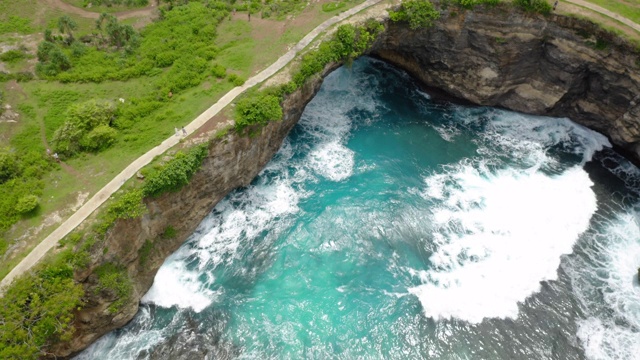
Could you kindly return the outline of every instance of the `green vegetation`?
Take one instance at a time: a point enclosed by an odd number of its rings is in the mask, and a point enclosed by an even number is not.
[[[455,3],[459,6],[467,9],[471,9],[475,7],[475,6],[482,5],[495,6],[500,3],[501,0],[455,0]]]
[[[8,21],[0,21],[0,34],[10,33],[17,32],[15,33],[26,34],[30,33],[34,30],[31,26],[31,20],[17,16],[9,16]]]
[[[283,115],[282,109],[280,105],[280,98],[274,95],[262,92],[258,92],[253,96],[247,96],[238,101],[235,110],[235,128],[238,133],[242,133],[246,127],[254,125],[265,125],[270,121],[280,120]]]
[[[0,54],[0,61],[2,61],[6,63],[13,64],[21,60],[31,58],[32,56],[26,53],[25,49],[21,47],[21,49],[14,50],[10,50]]]
[[[64,157],[70,157],[81,151],[87,151],[94,152],[108,148],[116,141],[117,131],[109,126],[113,121],[115,117],[116,107],[110,102],[106,101],[88,100],[90,101],[71,105],[67,110],[65,114],[66,121],[55,132],[53,138],[53,147],[55,152]]]
[[[613,12],[621,15],[637,23],[640,23],[640,1],[636,0],[619,1],[617,0],[587,0],[590,2],[600,6]]]
[[[164,239],[172,239],[176,237],[177,236],[177,232],[171,225],[167,226],[161,236]]]
[[[144,243],[140,249],[139,250],[139,257],[138,257],[140,265],[144,266],[146,263],[153,249],[153,243],[147,239],[146,239]]]
[[[82,298],[84,294],[82,287],[73,281],[73,270],[76,260],[76,255],[71,251],[65,251],[57,256],[55,260],[44,264],[31,273],[16,279],[0,300],[0,355],[1,359],[38,359],[46,346],[55,342],[69,340],[73,334],[73,313],[77,307],[82,305]]]
[[[550,14],[552,10],[552,6],[545,0],[514,0],[514,4],[519,7],[525,11],[529,12],[538,13],[545,15]]]
[[[120,5],[140,7],[148,5],[149,1],[147,0],[82,0],[85,7],[89,4],[96,6],[100,6],[102,5],[107,6]]]
[[[111,226],[119,219],[127,219],[136,218],[144,214],[147,210],[147,209],[143,202],[143,191],[140,189],[133,189],[123,193],[114,201],[109,204],[106,210],[102,215],[101,220],[96,226],[96,232],[100,235],[104,235]]]
[[[120,309],[129,299],[133,290],[133,286],[127,272],[123,267],[111,263],[107,263],[95,269],[95,273],[98,277],[98,284],[95,291],[105,294],[107,298],[113,298],[117,299],[107,308],[112,313],[117,313]]]
[[[440,17],[440,13],[435,8],[431,1],[427,0],[404,0],[397,11],[391,10],[389,11],[390,19],[395,22],[408,22],[411,29],[417,29],[423,27],[428,27],[432,26],[434,21]]]
[[[187,184],[192,176],[201,166],[202,162],[208,153],[208,148],[207,144],[202,144],[191,148],[187,153],[180,151],[173,158],[164,164],[155,166],[148,170],[143,172],[146,178],[145,183],[142,189],[143,196],[158,196],[166,192],[179,190],[183,186]]]
[[[311,51],[303,56],[299,69],[293,74],[293,84],[289,84],[285,85],[284,92],[291,92],[302,85],[307,79],[323,70],[326,65],[332,62],[343,61],[347,61],[363,54],[366,49],[372,44],[376,37],[383,29],[383,25],[373,20],[367,22],[364,26],[342,25],[340,26],[331,40],[321,43],[317,50]]]

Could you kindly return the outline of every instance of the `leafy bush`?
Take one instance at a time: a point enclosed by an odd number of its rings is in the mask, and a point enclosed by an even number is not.
[[[202,162],[208,153],[208,148],[206,143],[192,148],[187,153],[178,152],[173,159],[162,165],[157,166],[153,168],[147,173],[145,183],[142,189],[144,196],[158,196],[163,193],[169,191],[176,191],[188,183],[190,179],[201,166]]]
[[[282,109],[280,105],[280,98],[274,95],[259,93],[245,97],[236,103],[235,114],[235,127],[238,132],[242,132],[247,126],[258,125],[264,125],[271,121],[280,120],[283,115]]]
[[[229,74],[228,79],[228,81],[234,85],[235,86],[241,86],[244,84],[245,80],[241,77],[235,74]]]
[[[0,299],[0,355],[1,359],[36,359],[40,357],[42,347],[53,342],[59,341],[70,340],[74,332],[73,321],[74,317],[73,313],[82,303],[83,291],[82,286],[75,283],[73,279],[73,253],[68,251],[63,253],[52,263],[42,265],[33,273],[29,273],[15,280]]]
[[[117,135],[117,131],[107,125],[99,125],[84,136],[81,140],[81,147],[85,150],[93,152],[97,152],[105,149],[109,147],[115,143]]]
[[[16,205],[15,210],[20,214],[27,214],[31,212],[37,208],[39,204],[39,201],[38,197],[32,194],[29,194],[19,199]]]
[[[61,127],[57,129],[52,140],[54,149],[58,153],[65,156],[72,156],[81,150],[96,151],[103,149],[111,145],[115,140],[115,130],[111,129],[107,129],[115,115],[116,109],[112,103],[107,101],[90,100],[83,103],[71,105],[66,112],[66,121]]]
[[[176,237],[177,235],[177,231],[170,225],[166,227],[161,236],[164,239],[172,239]]]
[[[222,79],[226,77],[226,69],[224,66],[217,64],[216,64],[212,67],[212,71],[211,72],[213,76],[217,78]]]
[[[98,284],[96,288],[97,291],[105,293],[110,297],[118,299],[112,302],[108,309],[112,313],[117,313],[120,309],[130,298],[133,288],[132,283],[125,268],[109,263],[107,263],[97,268],[95,272],[98,277]]]
[[[24,51],[20,50],[10,50],[0,54],[0,61],[6,62],[9,63],[15,63],[23,59],[30,58],[31,56]]]
[[[528,12],[540,13],[546,15],[550,14],[552,10],[552,6],[545,0],[514,0],[514,4],[519,7]]]
[[[432,26],[434,21],[440,17],[440,13],[435,9],[433,4],[428,0],[404,0],[397,11],[390,10],[389,13],[391,20],[395,22],[408,22],[411,29],[417,29],[423,27],[428,27]]]
[[[5,182],[20,175],[20,169],[16,155],[7,148],[0,148],[0,184]]]
[[[341,25],[332,39],[326,42],[321,43],[317,49],[304,55],[297,71],[293,76],[293,81],[297,87],[302,85],[308,78],[315,74],[320,72],[325,66],[331,62],[348,60],[356,57],[360,55],[372,44],[376,37],[384,28],[381,24],[374,20],[368,22],[363,26],[355,27],[349,24]]]

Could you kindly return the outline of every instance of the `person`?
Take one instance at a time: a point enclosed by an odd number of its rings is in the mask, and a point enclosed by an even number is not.
[[[179,136],[179,131],[177,127],[174,127],[175,135],[175,136]]]
[[[53,154],[53,158],[54,158],[56,162],[60,162],[59,157],[57,153],[57,152]]]
[[[50,156],[51,156],[51,151],[48,147],[46,150],[47,155]]]
[[[251,16],[250,9],[248,12],[248,20],[250,23],[250,18]]]
[[[182,132],[185,137],[187,134],[186,130],[183,126],[182,128]]]
[[[553,11],[555,11],[559,1],[557,0],[556,0],[553,5]]]

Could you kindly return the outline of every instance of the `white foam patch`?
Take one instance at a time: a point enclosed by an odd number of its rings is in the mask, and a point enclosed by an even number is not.
[[[640,227],[638,219],[638,213],[631,212],[620,216],[606,228],[603,235],[610,242],[598,250],[606,254],[604,261],[596,262],[597,268],[593,270],[601,284],[598,291],[603,295],[606,305],[613,313],[606,316],[599,314],[579,322],[579,326],[577,334],[588,358],[596,360],[605,359],[640,359],[640,285],[637,278],[638,268],[640,264]],[[587,298],[582,301],[592,300]]]
[[[425,315],[434,318],[456,318],[476,323],[487,317],[514,318],[518,315],[518,303],[540,289],[540,281],[556,279],[561,255],[570,253],[579,235],[588,228],[590,218],[597,208],[595,195],[591,189],[592,184],[587,173],[580,168],[572,168],[557,176],[548,176],[541,173],[511,170],[500,170],[494,173],[481,166],[462,165],[448,175],[426,180],[428,185],[425,197],[437,197],[445,204],[433,210],[432,218],[438,249],[430,258],[433,268],[421,274],[425,284],[409,289],[421,301]]]
[[[354,153],[353,151],[337,142],[319,144],[310,154],[310,163],[317,173],[329,180],[336,181],[341,181],[347,179],[352,175],[354,166]]]
[[[154,284],[141,300],[142,303],[152,303],[162,307],[168,308],[174,306],[182,308],[191,308],[196,312],[200,312],[210,305],[215,298],[215,293],[204,286],[198,279],[201,273],[187,270],[184,262],[179,260],[182,258],[181,253],[176,253],[167,259],[165,263],[158,271],[154,279]]]

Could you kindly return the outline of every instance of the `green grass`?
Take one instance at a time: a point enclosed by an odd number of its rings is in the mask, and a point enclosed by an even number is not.
[[[615,0],[586,0],[589,2],[600,6],[615,13],[619,14],[633,21],[633,22],[640,23],[640,1],[634,0],[621,1]]]

